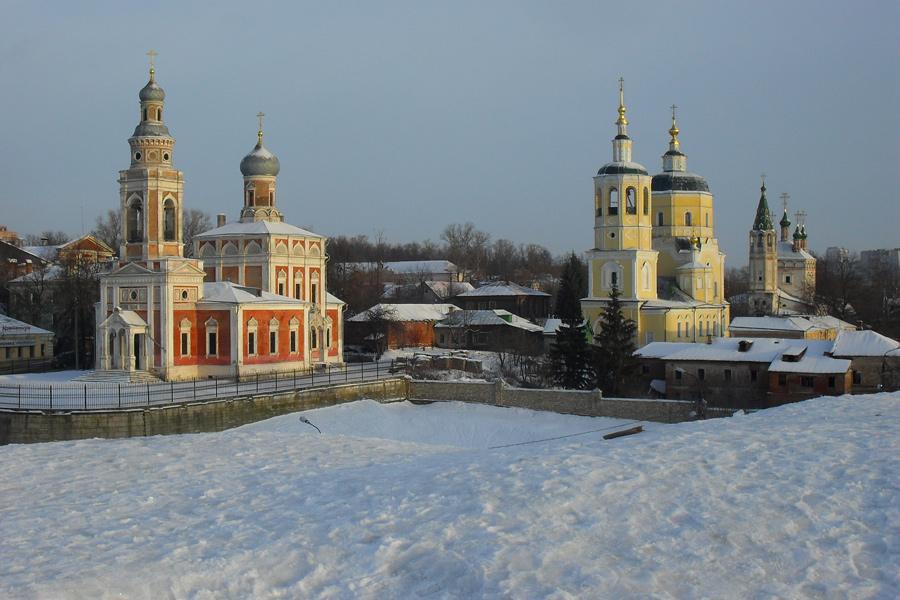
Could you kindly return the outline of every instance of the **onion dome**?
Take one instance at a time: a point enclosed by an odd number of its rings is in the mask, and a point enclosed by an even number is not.
[[[241,160],[240,167],[241,172],[245,177],[262,176],[277,176],[280,170],[280,163],[277,157],[263,146],[263,135],[262,124],[260,121],[260,128],[258,132],[258,141],[254,149]]]
[[[150,78],[147,84],[139,91],[139,99],[143,102],[149,101],[162,102],[165,98],[165,91],[156,83],[153,68],[150,71]]]
[[[791,223],[788,216],[787,210],[785,209],[782,217],[779,223],[782,227],[790,227]]]
[[[799,224],[795,229],[793,236],[792,236],[794,240],[797,240],[802,239],[802,233],[801,235]]]
[[[805,228],[805,224],[800,225],[800,231],[801,239],[807,239],[807,234]]]

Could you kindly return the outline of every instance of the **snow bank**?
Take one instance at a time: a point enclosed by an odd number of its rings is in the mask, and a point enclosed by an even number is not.
[[[39,383],[59,383],[70,382],[79,376],[86,374],[88,371],[80,370],[64,370],[62,371],[34,372],[4,375],[0,375],[0,384],[9,385]]]
[[[93,440],[0,448],[5,467],[0,475],[0,596],[64,598],[248,598],[253,597],[422,598],[823,597],[886,598],[898,596],[900,552],[899,434],[900,394],[816,399],[736,418],[657,426],[640,435],[604,442],[599,433],[498,449],[495,442],[594,429],[608,420],[458,404],[382,406],[367,402],[303,413],[325,432],[320,435],[292,415],[222,433],[107,441]]]

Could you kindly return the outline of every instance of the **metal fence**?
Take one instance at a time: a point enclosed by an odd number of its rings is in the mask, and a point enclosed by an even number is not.
[[[223,399],[363,381],[371,381],[394,376],[398,371],[392,360],[334,366],[322,371],[312,370],[262,374],[247,378],[216,378],[154,383],[71,382],[48,384],[44,383],[0,384],[0,408],[50,411],[123,409]]]

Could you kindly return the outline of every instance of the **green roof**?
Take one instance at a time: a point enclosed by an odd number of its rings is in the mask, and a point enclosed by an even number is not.
[[[765,185],[761,185],[761,194],[756,213],[753,230],[757,231],[770,230],[774,230],[770,213],[765,193],[766,191]]]

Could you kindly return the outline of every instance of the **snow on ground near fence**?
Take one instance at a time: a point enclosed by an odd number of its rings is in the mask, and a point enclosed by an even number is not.
[[[61,371],[35,372],[0,375],[0,384],[14,385],[19,384],[46,383],[59,383],[70,382],[79,376],[84,375],[88,371],[80,370],[65,370]]]
[[[900,458],[900,394],[817,399],[734,418],[653,427],[639,435],[604,442],[600,433],[497,449],[488,446],[598,428],[611,420],[461,404],[379,405],[368,401],[302,413],[325,432],[320,435],[291,415],[217,434],[68,442],[0,448],[4,466],[0,476],[0,597],[256,598],[261,597],[390,598],[695,597],[894,598],[900,590]]]

